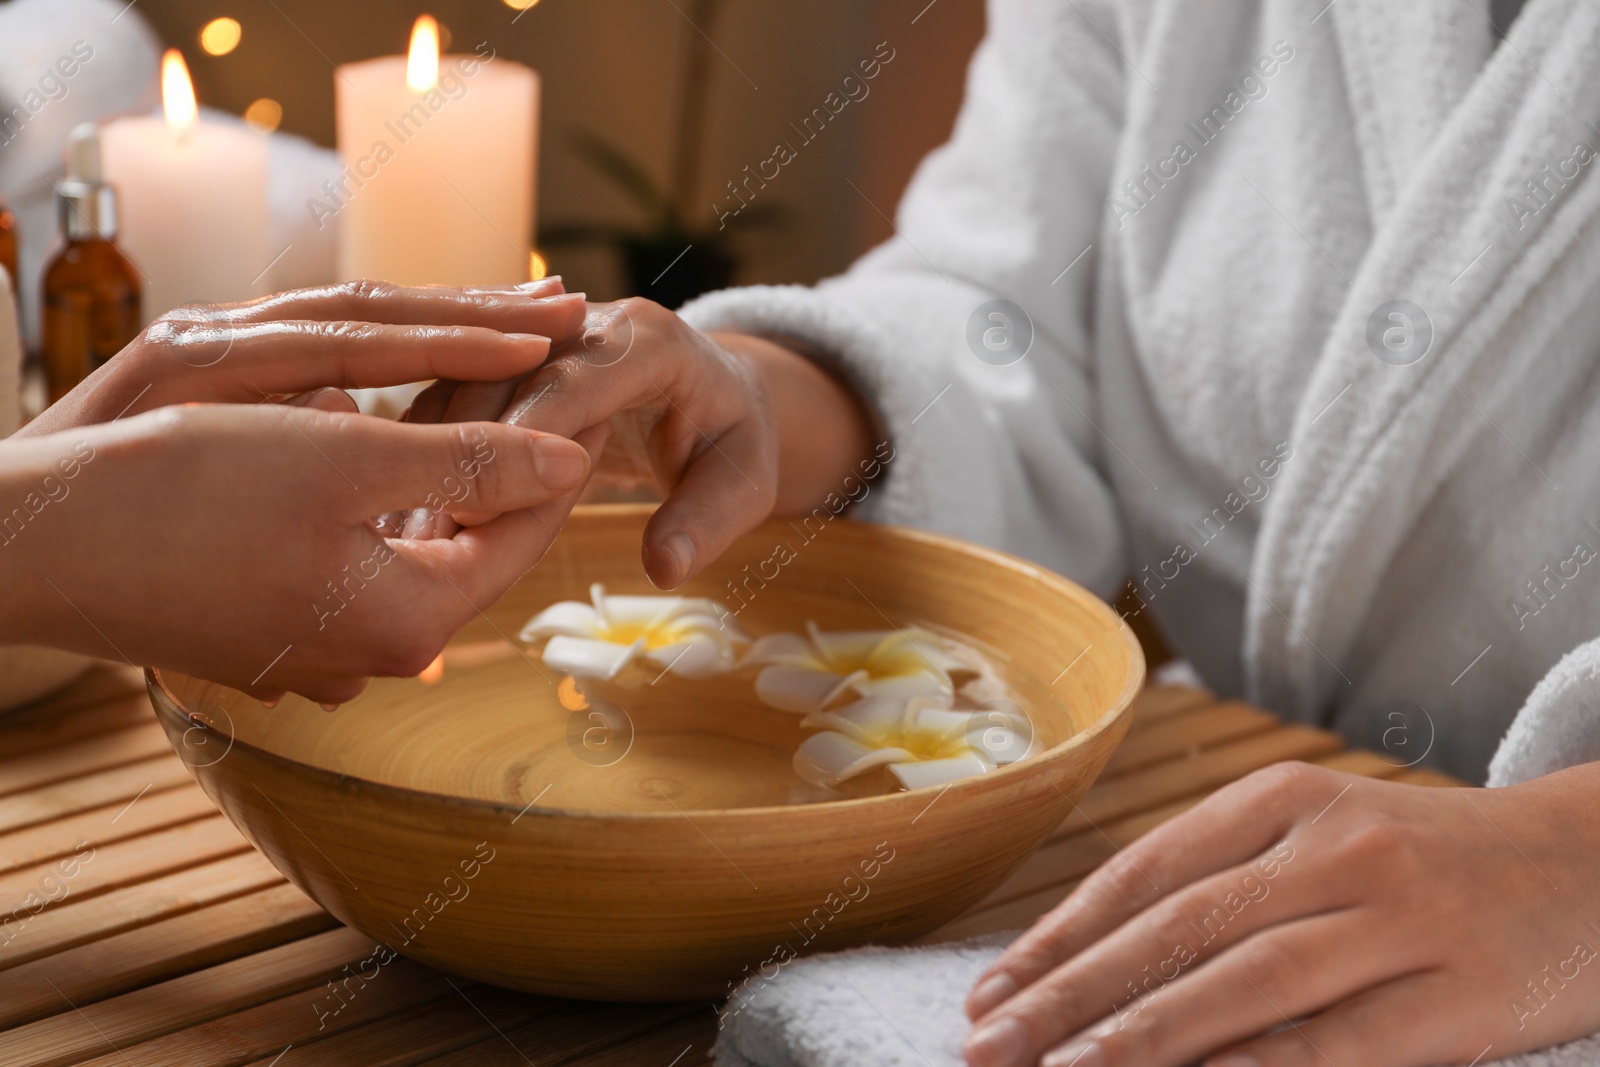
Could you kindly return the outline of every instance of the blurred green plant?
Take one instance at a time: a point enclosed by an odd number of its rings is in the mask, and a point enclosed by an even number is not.
[[[539,235],[539,247],[598,246],[614,249],[622,259],[631,291],[675,308],[697,295],[731,284],[738,264],[737,241],[748,232],[781,226],[789,215],[782,204],[764,202],[745,207],[724,226],[712,225],[710,209],[700,210],[695,203],[701,172],[710,82],[711,34],[725,0],[695,0],[686,15],[697,31],[687,36],[669,182],[661,183],[634,157],[591,129],[573,128],[569,135],[573,151],[630,199],[643,216],[640,224],[584,223],[558,224],[547,227]]]

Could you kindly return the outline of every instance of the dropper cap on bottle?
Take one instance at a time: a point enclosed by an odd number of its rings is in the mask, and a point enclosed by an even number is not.
[[[104,182],[99,131],[93,123],[84,123],[75,127],[69,136],[66,154],[67,171],[65,180],[58,186],[58,206],[61,230],[70,239],[114,238],[117,231],[117,203],[115,189]]]

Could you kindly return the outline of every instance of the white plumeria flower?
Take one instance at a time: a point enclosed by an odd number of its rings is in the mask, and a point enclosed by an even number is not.
[[[696,679],[714,676],[734,668],[738,662],[737,646],[749,642],[721,604],[709,599],[678,596],[607,596],[601,583],[591,585],[591,604],[565,600],[545,609],[527,623],[519,635],[525,643],[547,638],[542,658],[553,667],[579,677],[613,679],[636,660],[645,660],[679,676]]]
[[[774,634],[756,640],[743,663],[763,667],[756,680],[757,696],[765,703],[778,709],[805,714],[828,707],[846,694],[897,696],[903,701],[918,695],[949,699],[955,690],[949,672],[968,666],[956,656],[950,641],[916,627],[897,630],[823,633],[814,623],[807,623],[808,635]]]
[[[823,729],[800,744],[792,763],[798,775],[812,784],[833,788],[845,781],[885,765],[905,789],[917,789],[982,774],[1025,756],[1031,744],[1023,722],[1011,713],[982,709],[953,709],[942,698],[876,694],[834,711],[813,712],[800,722],[803,727]]]

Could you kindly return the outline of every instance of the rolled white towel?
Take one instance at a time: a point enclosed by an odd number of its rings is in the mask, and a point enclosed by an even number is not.
[[[965,941],[907,948],[866,947],[794,960],[770,977],[755,974],[738,989],[725,1008],[713,1059],[724,1067],[964,1067],[960,1050],[969,1030],[963,1007],[968,992],[982,972],[1018,934],[1014,931]],[[1482,1067],[1592,1067],[1600,1062],[1599,1035],[1553,1048],[1487,1063]]]

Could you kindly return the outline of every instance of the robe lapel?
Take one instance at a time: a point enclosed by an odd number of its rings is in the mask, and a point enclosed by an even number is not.
[[[1341,52],[1359,140],[1374,224],[1382,224],[1440,131],[1482,71],[1495,41],[1487,16],[1473,5],[1489,0],[1336,0],[1319,18],[1332,21]]]
[[[1269,707],[1315,720],[1328,710],[1342,687],[1338,666],[1364,622],[1385,568],[1427,501],[1485,425],[1462,400],[1464,396],[1489,412],[1517,386],[1576,303],[1600,292],[1599,161],[1561,170],[1580,140],[1600,151],[1600,80],[1600,6],[1589,0],[1532,0],[1479,77],[1445,69],[1470,57],[1461,20],[1440,10],[1447,0],[1413,0],[1384,7],[1379,0],[1337,0],[1338,32],[1348,55],[1353,114],[1361,115],[1378,227],[1295,414],[1296,455],[1262,520],[1246,614],[1245,655],[1248,693]],[[1432,332],[1425,356],[1405,365],[1382,359],[1369,336],[1371,323],[1388,324],[1380,309],[1400,299],[1420,310],[1412,325]],[[1412,42],[1379,26],[1408,26],[1428,42],[1412,53]],[[1444,21],[1423,35],[1422,9]],[[1559,404],[1559,398],[1522,397],[1521,403]],[[1471,83],[1453,107],[1449,101],[1463,81]]]

